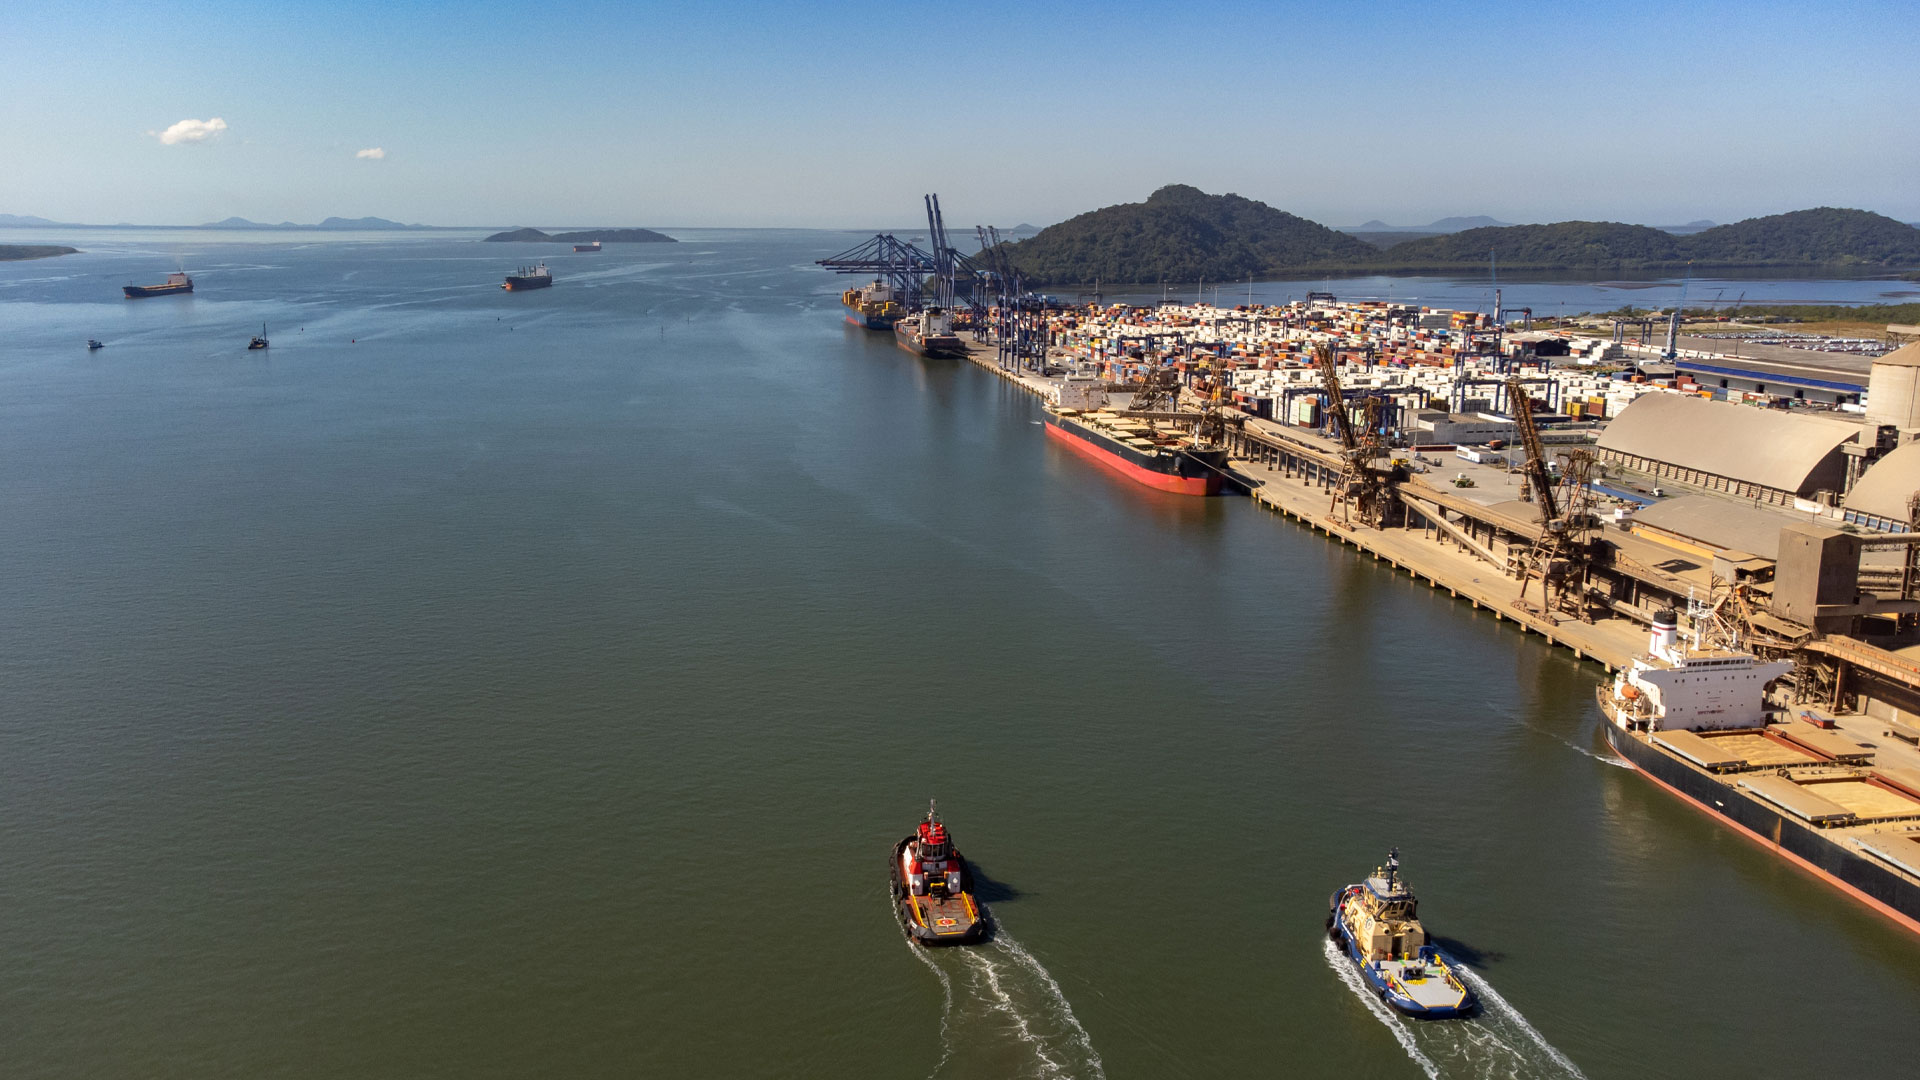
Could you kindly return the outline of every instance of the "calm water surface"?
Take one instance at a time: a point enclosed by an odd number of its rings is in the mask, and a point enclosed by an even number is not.
[[[1034,401],[969,365],[917,360],[838,319],[839,282],[810,267],[858,236],[718,232],[591,256],[428,238],[92,238],[83,256],[0,266],[0,991],[0,1075],[28,1077],[696,1077],[1765,1076],[1902,1073],[1920,993],[1920,944],[1604,759],[1590,688],[1603,672],[1236,499],[1185,500],[1126,485],[1047,444]],[[1433,927],[1507,1004],[1468,1026],[1383,1022],[1326,958],[1325,900],[1398,844]],[[883,860],[932,795],[976,863],[1004,934],[993,946],[923,956],[906,945],[887,908]],[[127,302],[118,286],[162,277],[178,257],[195,273],[194,297]],[[510,296],[498,279],[527,254],[549,256],[558,286]],[[243,351],[264,320],[273,348]]]

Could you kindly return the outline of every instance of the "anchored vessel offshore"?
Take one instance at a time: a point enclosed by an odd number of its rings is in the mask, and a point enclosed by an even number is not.
[[[1078,454],[1154,489],[1189,495],[1218,495],[1223,487],[1227,454],[1224,449],[1198,446],[1188,436],[1157,427],[1149,420],[1104,410],[1086,411],[1050,406],[1042,411],[1048,435]]]
[[[543,262],[533,267],[522,267],[517,273],[506,276],[503,288],[510,291],[519,291],[550,287],[554,281],[550,270]]]
[[[897,914],[909,938],[922,945],[963,944],[983,939],[987,924],[972,893],[972,876],[966,863],[953,844],[933,802],[915,832],[895,844],[891,866],[891,881]]]
[[[897,344],[918,355],[929,357],[964,357],[965,347],[960,338],[952,330],[949,316],[940,308],[930,308],[901,316],[893,325]]]
[[[895,299],[891,286],[879,279],[869,285],[844,291],[841,302],[848,312],[847,321],[873,330],[890,330],[905,315],[904,307]]]
[[[165,283],[151,286],[133,285],[122,286],[126,298],[139,298],[192,293],[194,289],[192,279],[185,272],[177,272],[169,275]]]
[[[1738,648],[1703,648],[1698,630],[1708,620],[1696,612],[1691,643],[1680,636],[1676,610],[1656,612],[1647,651],[1598,690],[1610,746],[1620,757],[1663,787],[1912,930],[1920,932],[1920,762],[1905,746],[1863,744],[1833,721],[1804,710],[1798,718],[1768,713],[1765,696],[1766,684],[1793,669],[1789,662],[1766,662]]]
[[[587,243],[573,245],[573,251],[577,253],[596,253],[602,251],[602,245],[600,241],[594,241]]]
[[[1337,942],[1375,992],[1390,1006],[1409,1016],[1421,1019],[1446,1019],[1470,1014],[1478,1005],[1474,994],[1429,940],[1417,914],[1417,899],[1400,878],[1397,847],[1390,852],[1385,863],[1363,882],[1345,887],[1332,895],[1327,923],[1328,934]]]

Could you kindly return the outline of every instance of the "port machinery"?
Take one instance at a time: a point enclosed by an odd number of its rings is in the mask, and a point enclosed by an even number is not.
[[[1376,530],[1393,524],[1401,504],[1393,496],[1392,487],[1403,475],[1393,461],[1384,438],[1379,396],[1368,395],[1360,400],[1362,418],[1357,430],[1339,379],[1336,355],[1331,345],[1323,344],[1316,349],[1316,362],[1321,374],[1328,421],[1339,444],[1342,472],[1335,484],[1329,515],[1338,512],[1344,523],[1358,522]]]
[[[1044,371],[1047,351],[1046,300],[1033,292],[1005,252],[1005,241],[993,226],[975,227],[980,250],[971,256],[962,253],[952,243],[937,194],[923,195],[930,251],[890,233],[880,233],[854,247],[816,263],[834,273],[863,275],[886,285],[907,314],[934,308],[950,313],[956,329],[971,329],[978,341],[984,336],[995,344],[1000,368]]]
[[[1510,410],[1523,452],[1523,496],[1534,502],[1540,517],[1540,532],[1533,544],[1523,549],[1514,568],[1522,586],[1516,606],[1551,620],[1559,611],[1589,623],[1593,622],[1590,575],[1594,566],[1608,559],[1613,549],[1595,538],[1598,521],[1591,509],[1591,480],[1595,460],[1589,450],[1577,449],[1561,455],[1558,484],[1552,474],[1534,416],[1533,402],[1517,374],[1509,379],[1507,387]],[[1527,598],[1534,581],[1540,582],[1540,601],[1536,604]]]

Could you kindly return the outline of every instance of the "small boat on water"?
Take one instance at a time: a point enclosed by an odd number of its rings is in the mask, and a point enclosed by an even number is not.
[[[254,350],[265,349],[269,347],[269,342],[266,336],[266,326],[263,322],[261,334],[256,336],[252,337],[247,347],[250,350]]]
[[[87,348],[91,351],[98,350],[104,348],[104,344],[97,339],[88,339],[87,344]]]
[[[891,866],[891,882],[898,916],[909,938],[920,945],[959,944],[979,941],[986,935],[986,922],[972,894],[971,874],[964,859],[954,846],[932,800],[927,814],[914,833],[895,844]]]
[[[552,272],[543,262],[533,267],[522,267],[517,272],[506,277],[503,288],[509,291],[520,291],[550,287],[553,282]]]
[[[127,299],[180,294],[189,294],[193,292],[193,282],[185,272],[177,272],[169,275],[165,283],[151,286],[133,285],[122,286]]]
[[[1389,1006],[1416,1019],[1445,1019],[1469,1015],[1477,1006],[1476,997],[1429,939],[1417,915],[1417,900],[1400,877],[1397,847],[1366,881],[1337,890],[1331,897],[1327,929],[1370,986]]]

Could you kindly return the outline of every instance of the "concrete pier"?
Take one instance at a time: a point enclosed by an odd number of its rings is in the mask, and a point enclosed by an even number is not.
[[[1602,616],[1589,624],[1565,615],[1544,616],[1519,606],[1520,582],[1485,556],[1527,543],[1536,527],[1414,479],[1403,482],[1408,527],[1376,529],[1346,523],[1338,517],[1329,487],[1339,475],[1339,460],[1310,436],[1251,421],[1231,443],[1233,472],[1254,500],[1271,511],[1366,554],[1453,596],[1612,670],[1624,666],[1645,647],[1645,625],[1626,614]],[[1705,583],[1647,569],[1651,581],[1637,582],[1650,594],[1620,606],[1646,612],[1674,601],[1693,585],[1705,591]],[[1037,396],[1050,398],[1055,383],[1036,374],[1002,369],[990,344],[969,343],[968,360]],[[1450,511],[1462,522],[1434,524]],[[1474,540],[1478,554],[1462,540]]]

